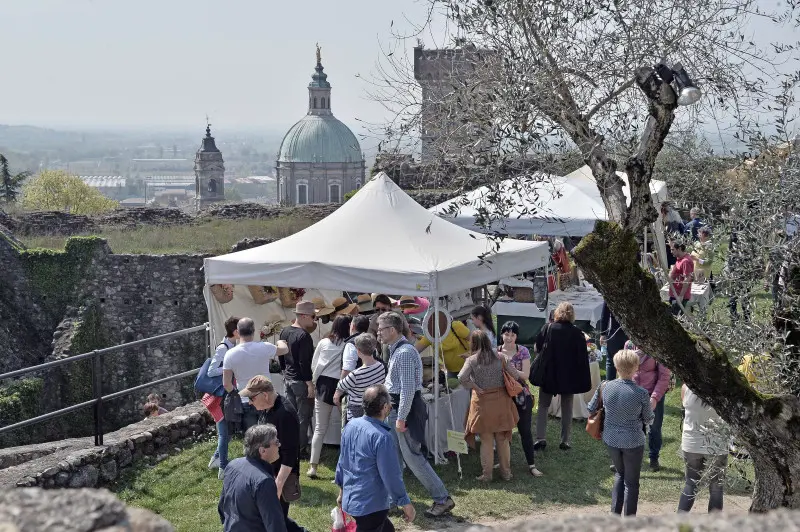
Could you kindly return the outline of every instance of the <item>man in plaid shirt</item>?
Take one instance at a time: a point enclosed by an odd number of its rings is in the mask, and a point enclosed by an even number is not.
[[[422,366],[420,355],[414,347],[401,333],[404,327],[404,318],[396,312],[386,312],[378,318],[378,337],[381,342],[388,345],[390,354],[386,386],[392,399],[392,408],[388,421],[390,427],[394,427],[394,434],[403,459],[418,480],[429,492],[434,500],[432,507],[425,512],[428,517],[439,517],[452,510],[455,504],[441,481],[421,451],[422,441],[417,431],[408,430],[407,422],[414,427],[413,418],[426,413],[418,411],[425,408],[421,398]]]

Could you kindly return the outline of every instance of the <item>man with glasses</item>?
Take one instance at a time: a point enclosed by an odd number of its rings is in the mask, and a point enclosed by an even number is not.
[[[424,513],[430,517],[439,517],[451,511],[455,505],[447,490],[421,451],[427,417],[427,410],[421,397],[422,375],[422,362],[418,352],[402,333],[403,329],[407,326],[403,317],[397,312],[386,312],[378,318],[378,339],[389,348],[388,374],[385,383],[390,395],[392,407],[388,420],[404,461],[415,476],[431,495],[434,501],[432,507]],[[399,501],[390,501],[396,505]]]
[[[277,435],[281,442],[277,459],[271,463],[276,475],[275,480],[277,489],[277,493],[286,523],[286,528],[289,532],[305,530],[288,517],[290,502],[286,499],[295,500],[294,492],[299,491],[299,468],[300,462],[299,423],[296,411],[291,404],[276,392],[272,383],[268,378],[262,375],[257,375],[248,382],[246,388],[239,394],[248,398],[260,415],[258,425],[270,425],[276,427]]]
[[[228,464],[218,507],[220,518],[225,532],[254,532],[258,531],[287,532],[286,521],[277,494],[276,484],[271,463],[278,460],[280,445],[275,426],[266,424],[253,426],[247,430],[244,436],[244,457],[233,460]]]

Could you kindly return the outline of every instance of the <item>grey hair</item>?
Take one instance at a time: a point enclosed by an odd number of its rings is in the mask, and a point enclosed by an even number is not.
[[[371,386],[365,390],[362,400],[362,405],[365,415],[373,418],[381,414],[384,407],[391,402],[391,397],[385,385],[379,384]]]
[[[397,312],[391,311],[393,312],[387,312],[379,316],[378,320],[379,324],[383,324],[385,326],[394,328],[399,334],[403,334],[404,328],[404,319]]]
[[[377,345],[377,340],[373,334],[367,333],[363,333],[355,337],[354,344],[358,352],[365,354],[373,355],[376,349]]]
[[[263,447],[267,447],[277,439],[277,430],[275,426],[271,424],[259,424],[249,428],[246,432],[243,439],[244,447],[244,455],[248,458],[260,458],[259,449]]]
[[[247,317],[243,317],[238,321],[237,325],[237,329],[240,335],[240,336],[247,337],[253,336],[255,332],[255,325],[253,319]]]
[[[701,209],[698,207],[692,207],[690,210],[690,214],[699,214],[701,213]]]

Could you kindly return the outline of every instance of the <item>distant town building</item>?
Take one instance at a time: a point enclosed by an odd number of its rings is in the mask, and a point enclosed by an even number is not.
[[[319,45],[317,48],[315,72],[308,87],[308,114],[291,127],[283,139],[276,162],[276,174],[278,182],[278,197],[280,202],[289,205],[317,203],[341,203],[345,194],[362,186],[365,175],[365,159],[357,138],[347,126],[333,116],[331,109],[331,86],[323,70]]]
[[[195,173],[195,200],[197,210],[202,209],[210,204],[224,200],[224,161],[221,153],[215,144],[215,139],[211,136],[210,123],[206,129],[206,135],[202,140],[201,148],[196,153],[194,169]]]

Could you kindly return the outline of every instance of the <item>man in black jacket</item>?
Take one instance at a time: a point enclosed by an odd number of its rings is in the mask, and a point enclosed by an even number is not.
[[[616,353],[624,348],[625,343],[629,339],[624,331],[611,312],[607,304],[604,303],[600,322],[597,326],[601,333],[600,340],[601,345],[605,344],[607,352],[606,361],[606,379],[610,381],[616,378],[616,368],[613,363],[613,358]]]
[[[287,532],[286,519],[279,503],[273,471],[270,463],[278,458],[280,444],[275,426],[270,425],[256,425],[247,430],[244,436],[244,445],[245,457],[233,460],[228,464],[219,503],[218,509],[224,532]]]
[[[284,498],[284,490],[299,484],[300,425],[296,411],[289,402],[277,394],[271,381],[265,376],[259,375],[252,378],[245,389],[239,394],[248,398],[259,413],[259,424],[270,424],[276,426],[280,446],[278,459],[271,464],[276,473],[276,480],[277,492],[286,522],[286,528],[289,532],[306,530],[288,517],[290,503]]]

